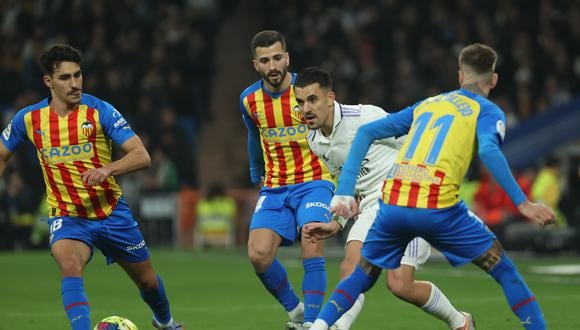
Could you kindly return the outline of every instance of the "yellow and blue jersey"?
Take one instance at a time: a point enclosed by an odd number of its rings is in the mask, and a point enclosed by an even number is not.
[[[254,184],[259,183],[261,176],[265,176],[264,186],[272,188],[318,180],[332,180],[329,172],[323,163],[310,149],[307,142],[308,128],[301,115],[295,98],[294,85],[296,75],[292,73],[292,85],[281,93],[271,93],[264,88],[262,80],[257,81],[240,94],[240,106],[243,118],[248,130],[248,151],[250,163],[250,176]]]
[[[26,139],[30,140],[36,148],[46,187],[48,203],[50,207],[49,217],[74,216],[89,219],[103,219],[110,215],[121,196],[121,189],[112,175],[99,186],[88,187],[83,184],[80,174],[91,168],[99,168],[111,162],[112,152],[111,140],[120,145],[135,134],[122,116],[113,106],[91,95],[83,94],[79,107],[65,117],[60,116],[50,109],[49,99],[45,99],[38,103],[20,110],[15,116],[7,128],[3,131],[1,139],[7,149],[13,152]]]
[[[382,198],[385,204],[415,208],[441,209],[456,205],[459,201],[459,189],[469,165],[477,151],[478,143],[486,146],[483,154],[490,150],[495,162],[502,166],[496,173],[505,176],[507,166],[503,166],[506,160],[501,156],[497,156],[495,151],[503,140],[505,133],[505,115],[495,104],[484,97],[464,89],[460,89],[428,98],[393,115],[361,127],[363,144],[373,140],[393,136],[408,135],[394,165],[389,172],[384,184]],[[351,179],[349,172],[353,172],[360,155],[353,157],[349,154],[349,159],[343,169],[343,174],[340,179],[337,194],[350,194]],[[521,201],[521,196],[510,180],[508,193],[512,192],[513,201]],[[365,154],[367,149],[356,147],[354,153]],[[506,183],[510,179],[506,177],[501,181]],[[481,145],[478,153],[482,155]]]

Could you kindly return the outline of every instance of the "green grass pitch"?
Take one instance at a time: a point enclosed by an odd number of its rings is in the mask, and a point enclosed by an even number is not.
[[[164,279],[174,316],[185,323],[187,329],[219,330],[242,329],[283,329],[288,316],[264,289],[255,276],[243,252],[203,252],[154,250],[152,256],[155,267]],[[42,252],[0,253],[0,330],[69,329],[60,301],[59,275],[55,264],[47,251]],[[431,280],[439,286],[459,309],[471,312],[475,316],[478,329],[520,329],[519,322],[510,311],[499,286],[483,272],[471,265],[455,269],[442,261],[429,261],[418,274],[418,278]],[[106,267],[101,253],[96,253],[86,270],[85,283],[90,303],[93,323],[106,316],[119,315],[129,318],[142,329],[150,329],[151,316],[147,306],[141,301],[137,289],[117,265]],[[532,267],[567,264],[580,264],[580,259],[566,258],[546,258],[531,260],[515,260],[517,265],[541,304],[550,329],[580,329],[580,316],[577,311],[580,304],[580,275],[539,275],[531,272]],[[446,329],[443,323],[427,315],[415,307],[398,300],[387,291],[383,275],[373,289],[368,293],[365,306],[353,330],[370,329]],[[296,258],[284,257],[280,260],[286,266],[295,289],[300,292],[301,262]],[[339,259],[330,259],[328,263],[329,291],[337,284]],[[298,254],[284,252],[285,256]]]

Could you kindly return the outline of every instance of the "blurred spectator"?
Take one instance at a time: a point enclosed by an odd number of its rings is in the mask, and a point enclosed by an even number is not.
[[[560,171],[561,163],[559,159],[553,156],[551,156],[546,159],[544,164],[539,171],[532,187],[532,197],[534,201],[541,202],[552,208],[556,214],[556,220],[559,226],[563,227],[566,226],[566,219],[558,207],[560,200],[561,193],[560,182]]]
[[[151,152],[151,166],[145,173],[143,177],[143,184],[142,189],[145,191],[177,191],[179,187],[178,177],[176,168],[174,164],[167,156],[161,147],[156,147]]]
[[[204,197],[200,199],[197,205],[197,225],[195,231],[195,245],[199,247],[213,246],[232,247],[234,242],[234,219],[236,212],[236,205],[234,199],[226,194],[225,188],[221,183],[215,182],[210,184]]]
[[[307,65],[324,63],[324,67],[332,71],[336,86],[349,85],[348,94],[340,97],[347,102],[368,102],[396,111],[420,98],[443,91],[457,88],[457,64],[453,60],[463,45],[478,41],[486,43],[499,50],[500,56],[497,69],[501,78],[497,90],[491,94],[492,100],[500,99],[499,103],[506,112],[509,126],[515,125],[518,121],[546,108],[564,102],[579,91],[580,69],[580,1],[545,1],[541,0],[519,1],[416,1],[390,0],[386,1],[326,0],[300,0],[284,2],[275,0],[265,0],[267,10],[265,26],[279,30],[286,35],[296,70]]]

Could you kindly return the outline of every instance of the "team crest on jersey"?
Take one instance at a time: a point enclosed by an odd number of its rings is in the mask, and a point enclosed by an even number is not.
[[[89,137],[93,134],[94,130],[94,124],[88,121],[82,123],[81,128],[82,133],[84,136]]]
[[[300,109],[298,105],[297,104],[294,108],[295,113],[296,112],[300,112]]]

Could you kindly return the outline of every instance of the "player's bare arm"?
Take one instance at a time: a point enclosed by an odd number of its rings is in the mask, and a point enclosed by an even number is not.
[[[4,145],[3,143],[0,143],[0,176],[2,176],[7,166],[8,161],[12,154]]]
[[[103,167],[90,169],[81,174],[82,179],[84,184],[91,186],[96,186],[101,184],[109,177],[115,175],[119,175],[139,170],[150,166],[151,161],[150,156],[139,137],[135,135],[122,144],[121,147],[125,153],[123,157],[104,166]]]

